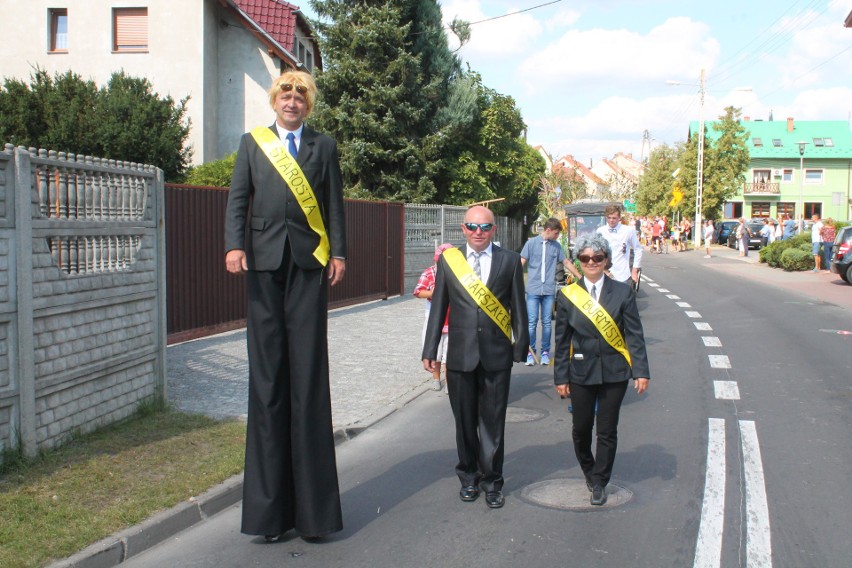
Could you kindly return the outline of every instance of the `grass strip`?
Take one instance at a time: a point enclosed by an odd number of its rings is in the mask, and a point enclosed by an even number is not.
[[[38,567],[71,555],[89,545],[203,492],[243,470],[246,425],[239,421],[216,421],[207,417],[168,410],[157,411],[142,411],[136,418],[72,440],[57,450],[46,452],[31,461],[5,459],[0,473],[0,566],[11,568]]]

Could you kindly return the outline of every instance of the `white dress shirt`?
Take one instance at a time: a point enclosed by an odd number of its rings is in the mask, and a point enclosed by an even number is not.
[[[482,251],[479,258],[481,279],[482,283],[487,283],[491,270],[492,252],[492,243],[489,243],[488,247]],[[466,257],[470,265],[473,266],[473,255],[474,251],[466,244]]]
[[[615,280],[625,282],[631,278],[631,270],[629,260],[629,249],[635,250],[633,268],[641,268],[642,253],[643,249],[637,238],[635,231],[632,227],[620,223],[614,228],[616,232],[611,232],[609,225],[605,224],[597,229],[598,233],[604,236],[610,245],[612,257],[612,267],[608,270]]]

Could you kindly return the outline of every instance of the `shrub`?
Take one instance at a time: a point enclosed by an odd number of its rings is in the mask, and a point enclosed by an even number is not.
[[[182,183],[193,185],[220,187],[230,187],[235,163],[236,151],[222,159],[206,163],[190,169],[186,175]]]
[[[791,269],[784,266],[782,259],[783,254],[787,251],[796,249],[803,250],[810,255],[811,247],[810,232],[800,234],[786,240],[777,240],[763,248],[759,251],[760,261],[766,263],[770,266],[787,270],[803,270],[808,268],[796,269]]]
[[[780,267],[787,271],[800,271],[812,269],[814,264],[810,249],[804,250],[798,247],[793,248],[789,248],[782,253],[780,259]]]

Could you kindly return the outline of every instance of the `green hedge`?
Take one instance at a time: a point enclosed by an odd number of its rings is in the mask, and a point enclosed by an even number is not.
[[[811,254],[811,232],[806,232],[785,240],[778,240],[760,249],[759,254],[760,262],[765,263],[773,267],[791,271],[800,270],[807,270],[814,267],[813,260]],[[785,261],[784,254],[788,251],[802,251],[806,256],[810,258],[810,265],[795,268],[802,263],[797,260],[792,260],[792,258],[798,258],[798,255],[794,255]]]
[[[814,260],[810,250],[804,250],[801,248],[788,248],[781,253],[780,262],[780,267],[787,271],[802,271],[814,268]]]

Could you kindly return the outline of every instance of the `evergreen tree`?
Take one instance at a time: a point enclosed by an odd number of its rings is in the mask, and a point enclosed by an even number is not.
[[[439,109],[445,106],[452,77],[459,71],[458,62],[449,51],[440,21],[440,8],[435,0],[377,1],[312,0],[311,4],[321,19],[314,24],[320,36],[326,68],[316,79],[321,95],[311,120],[317,127],[333,136],[340,146],[341,164],[348,196],[422,202],[430,200],[436,191],[434,179],[441,168],[440,153],[442,146],[437,138],[435,122]]]
[[[178,179],[187,166],[192,151],[184,146],[189,133],[189,120],[184,120],[188,98],[176,103],[169,97],[159,98],[147,79],[129,77],[124,72],[114,73],[107,86],[99,89],[92,80],[86,81],[71,71],[50,76],[43,70],[36,68],[28,85],[17,79],[6,79],[0,93],[0,139],[14,144],[154,165],[163,169],[167,180]]]

